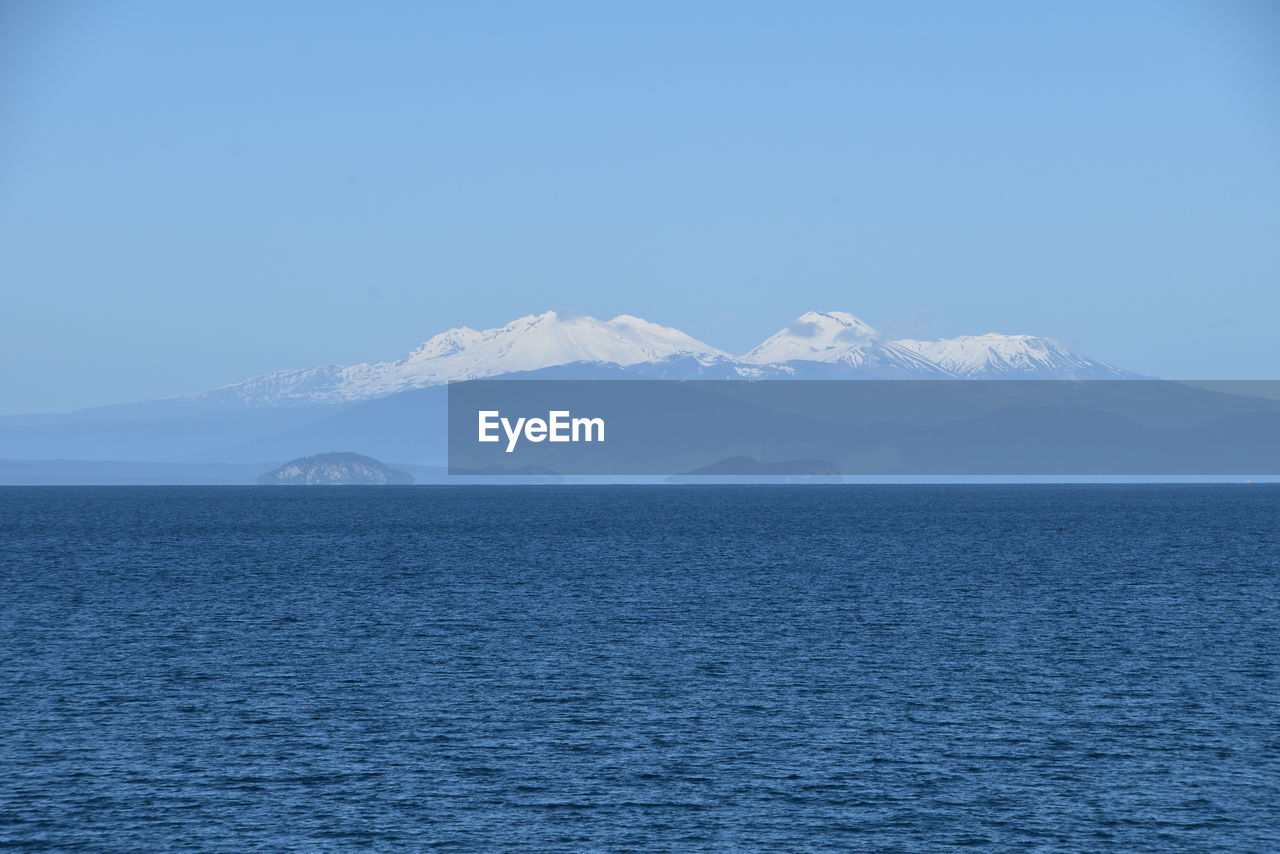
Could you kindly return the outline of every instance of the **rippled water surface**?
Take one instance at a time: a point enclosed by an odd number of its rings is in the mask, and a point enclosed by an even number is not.
[[[931,851],[966,846],[983,851],[1278,852],[1280,839],[1280,488],[1235,486],[813,487],[8,488],[0,491],[0,847],[55,851],[275,851],[644,852]]]

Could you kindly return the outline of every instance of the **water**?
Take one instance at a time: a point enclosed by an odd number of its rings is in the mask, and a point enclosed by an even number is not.
[[[980,851],[1280,851],[1280,488],[1221,486],[294,488],[15,488],[0,490],[0,846],[37,851],[557,851],[929,851],[968,846]]]

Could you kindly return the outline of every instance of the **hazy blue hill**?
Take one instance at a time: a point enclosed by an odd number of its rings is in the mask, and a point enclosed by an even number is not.
[[[550,402],[610,418],[610,423],[649,433],[671,454],[691,454],[704,465],[767,444],[774,459],[829,459],[848,472],[865,470],[865,462],[847,460],[847,453],[899,459],[912,471],[931,460],[947,463],[935,473],[954,472],[956,461],[1007,460],[1012,449],[1027,444],[1026,465],[1040,467],[1046,452],[1058,447],[1064,471],[1076,471],[1084,454],[1105,471],[1132,462],[1136,473],[1161,469],[1162,461],[1193,452],[1236,470],[1244,459],[1268,465],[1273,423],[1263,413],[1280,411],[1280,401],[1248,395],[1249,384],[1231,393],[1170,382],[1061,383],[965,380],[945,382],[852,382],[838,394],[823,394],[812,382],[712,383],[709,395],[699,383],[675,384],[688,399],[681,405],[681,430],[669,431],[664,412],[648,408],[644,392],[629,382],[589,384],[556,401],[543,400],[539,382],[512,383],[529,389],[504,394],[514,408],[525,397],[533,412]],[[448,387],[439,385],[354,403],[255,407],[235,410],[184,399],[98,408],[69,414],[0,417],[0,460],[128,461],[132,463],[234,464],[271,465],[340,448],[405,465],[443,466],[447,451]],[[103,482],[154,482],[151,478],[174,476],[181,482],[230,482],[241,476],[236,472],[72,471],[48,467],[15,473],[16,482]],[[654,379],[655,364],[636,366],[576,363],[481,380],[632,380]],[[542,465],[568,473],[545,448],[536,457],[501,459],[504,466]],[[700,367],[672,358],[663,368],[680,374]],[[698,379],[714,379],[718,366],[702,366],[709,372]],[[1086,410],[1113,415],[1101,421]],[[697,467],[681,464],[668,470],[687,471]],[[1037,417],[1024,410],[1045,408]]]
[[[275,463],[269,462],[247,463],[188,463],[59,459],[25,460],[0,459],[0,486],[143,485],[251,485],[265,468]]]
[[[167,461],[192,458],[204,452],[287,431],[347,409],[351,404],[319,404],[241,409],[212,409],[195,401],[157,401],[87,409],[74,412],[0,417],[0,459],[49,459]],[[297,456],[287,453],[282,455],[240,458],[236,462],[253,462]]]
[[[197,459],[208,462],[235,462],[269,459],[279,460],[324,453],[336,447],[346,447],[377,458],[416,464],[440,464],[445,457],[447,396],[447,387],[439,386],[403,392],[353,405],[325,418],[282,431],[269,434],[200,454]]]

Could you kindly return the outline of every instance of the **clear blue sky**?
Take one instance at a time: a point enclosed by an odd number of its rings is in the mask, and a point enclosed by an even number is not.
[[[547,308],[607,317],[626,312],[669,324],[731,351],[743,351],[808,309],[850,310],[894,336],[934,337],[991,331],[1044,333],[1094,357],[1163,377],[1280,378],[1280,5],[1260,0],[1089,2],[464,3],[100,2],[10,0],[0,14],[0,411],[55,410],[193,391],[279,368],[396,358],[433,333],[457,324],[483,328]]]

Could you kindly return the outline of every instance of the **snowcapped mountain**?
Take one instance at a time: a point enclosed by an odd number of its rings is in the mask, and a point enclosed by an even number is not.
[[[796,361],[831,363],[855,370],[864,378],[907,378],[923,376],[948,376],[947,372],[926,358],[893,342],[882,342],[874,328],[854,315],[842,312],[817,312],[809,311],[738,359],[749,364],[784,365]]]
[[[578,374],[603,375],[589,366],[607,367],[604,375],[676,379],[741,377],[754,378],[838,378],[1095,379],[1137,376],[1067,350],[1051,339],[1022,335],[987,334],[934,341],[886,341],[867,323],[845,312],[808,312],[739,358],[735,358],[676,329],[624,314],[609,320],[551,312],[519,318],[499,328],[482,330],[460,327],[435,335],[400,360],[275,372],[179,399],[216,407],[250,407],[366,400],[451,381],[536,372],[577,365]]]
[[[988,334],[930,341],[905,339],[894,342],[897,346],[910,351],[935,364],[952,376],[967,379],[1101,379],[1134,378],[1136,374],[1067,350],[1053,339],[1026,335]]]
[[[727,354],[673,328],[666,327],[629,315],[620,315],[606,322],[587,316],[563,316],[551,311],[540,315],[523,317],[501,328],[479,332],[464,327],[438,335],[415,350],[391,372],[396,381],[416,383],[424,378],[437,381],[482,377],[511,372],[588,361],[627,365],[658,361],[675,356],[690,356],[706,361],[728,358]]]
[[[728,355],[680,331],[628,315],[620,315],[606,322],[587,316],[563,315],[553,311],[519,318],[502,327],[480,331],[463,326],[435,335],[399,361],[280,371],[190,396],[239,405],[255,405],[300,402],[331,402],[368,399],[455,380],[480,378],[584,362],[594,362],[625,366],[655,363],[673,359],[691,360],[702,365],[732,361]]]
[[[797,360],[833,362],[850,349],[864,346],[875,341],[878,336],[876,330],[852,314],[841,312],[816,312],[810,311],[799,317],[788,326],[768,338],[739,359],[745,362],[759,364],[776,364]]]

